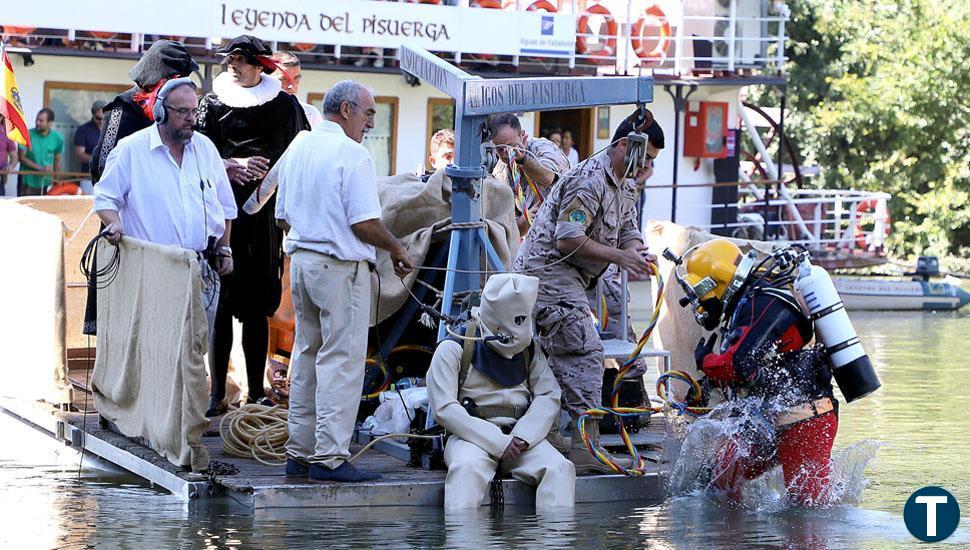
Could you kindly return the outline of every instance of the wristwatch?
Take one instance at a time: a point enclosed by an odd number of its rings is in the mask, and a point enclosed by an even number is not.
[[[224,246],[218,246],[216,250],[221,253],[225,253],[225,256],[231,257],[232,255],[232,251],[231,247],[227,245],[222,245]]]

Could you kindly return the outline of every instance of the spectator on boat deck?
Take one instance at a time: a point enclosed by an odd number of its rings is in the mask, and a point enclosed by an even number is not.
[[[277,51],[271,56],[271,60],[277,64],[278,69],[271,75],[281,80],[282,88],[284,92],[297,97],[302,77],[301,63],[299,57],[290,52],[284,51]],[[306,102],[300,101],[300,104],[304,110],[311,129],[316,129],[323,121],[323,117],[317,108]]]
[[[74,135],[74,155],[80,164],[79,171],[89,173],[92,154],[98,142],[104,122],[104,115],[103,110],[107,103],[101,100],[96,100],[91,107],[91,119],[77,128]],[[92,182],[90,178],[83,178],[80,182],[80,186],[84,194],[89,194],[93,193]]]
[[[199,110],[196,86],[188,77],[168,81],[160,90],[156,102],[156,123],[121,140],[108,156],[104,171],[94,193],[94,209],[106,227],[108,242],[117,243],[124,235],[159,244],[179,246],[199,254],[200,274],[203,278],[203,303],[206,309],[210,340],[219,296],[220,278],[233,271],[233,258],[229,243],[231,220],[237,216],[232,192],[222,161],[213,143],[205,136],[192,131]],[[210,239],[216,243],[210,247]]]
[[[57,132],[52,129],[55,115],[51,109],[45,107],[38,112],[35,123],[36,127],[29,130],[31,149],[21,145],[19,158],[23,169],[50,174],[59,172],[64,145],[63,137]],[[44,195],[52,183],[52,176],[41,174],[23,174],[18,179],[18,196],[35,195]]]
[[[562,133],[559,129],[554,129],[548,133],[546,137],[551,141],[558,147],[562,148]]]
[[[357,469],[347,460],[363,386],[371,296],[369,267],[376,263],[375,246],[389,251],[396,275],[403,277],[414,267],[406,248],[382,225],[374,162],[362,143],[365,133],[373,128],[376,105],[372,91],[353,81],[341,81],[330,89],[324,100],[324,122],[316,131],[298,135],[281,160],[275,214],[281,225],[288,228],[283,250],[290,256],[291,290],[296,319],[289,404],[286,475],[314,481],[365,481],[380,478],[378,474]]]
[[[455,138],[454,130],[449,129],[443,129],[437,131],[431,138],[429,149],[429,156],[428,161],[431,167],[429,174],[446,167],[454,162]]]
[[[570,167],[575,167],[579,162],[579,156],[577,151],[574,146],[573,136],[571,131],[567,129],[562,131],[562,139],[561,148],[567,158]]]
[[[533,138],[524,131],[517,116],[511,113],[494,115],[489,121],[489,127],[493,142],[497,147],[497,151],[500,161],[493,170],[493,176],[497,179],[508,182],[515,195],[517,221],[521,235],[525,235],[546,195],[554,184],[568,169],[568,161],[556,144],[545,138]]]

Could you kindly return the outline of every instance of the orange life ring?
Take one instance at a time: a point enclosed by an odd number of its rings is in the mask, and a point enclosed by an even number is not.
[[[858,249],[867,250],[870,244],[868,243],[865,235],[859,222],[860,217],[864,215],[874,214],[876,211],[877,199],[869,199],[860,202],[856,208],[856,221],[854,233],[855,241]],[[884,225],[883,234],[883,243],[889,237],[891,226],[891,219],[887,208],[882,219]]]
[[[631,46],[640,59],[644,61],[652,61],[661,60],[666,56],[666,52],[669,46],[672,34],[670,24],[665,13],[657,4],[653,4],[645,9],[645,14],[638,19],[633,25],[631,29]],[[643,28],[645,27],[647,18],[654,19],[659,21],[660,31],[659,41],[653,49],[648,50],[644,47],[643,40]]]
[[[607,58],[615,56],[618,31],[618,25],[610,10],[601,4],[596,4],[587,9],[578,20],[577,27],[576,52],[581,55],[589,54],[595,62],[609,62]],[[586,35],[592,34],[589,28],[589,19],[590,15],[601,15],[605,17],[608,36],[605,41],[600,41],[600,48],[590,53]]]
[[[104,39],[107,40],[115,37],[116,33],[112,32],[102,31],[87,31],[87,33],[93,37],[100,39]]]
[[[543,10],[550,13],[554,13],[558,11],[557,7],[547,0],[537,0],[526,8],[526,11],[534,11]]]
[[[82,193],[78,183],[71,181],[63,182],[54,183],[46,193],[49,196],[80,195]]]
[[[316,44],[310,43],[291,43],[292,47],[297,50],[304,52],[308,52],[313,50],[316,46]]]
[[[2,27],[5,34],[16,36],[26,36],[34,32],[37,29],[33,27],[26,27],[8,26],[6,25]]]

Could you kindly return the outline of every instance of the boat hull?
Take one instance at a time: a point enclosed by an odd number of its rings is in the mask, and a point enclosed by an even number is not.
[[[957,310],[970,302],[970,294],[958,286],[945,281],[920,281],[839,277],[832,278],[848,310]]]

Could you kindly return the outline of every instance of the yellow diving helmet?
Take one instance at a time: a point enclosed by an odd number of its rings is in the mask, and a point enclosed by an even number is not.
[[[719,323],[724,312],[729,310],[733,300],[753,269],[756,257],[754,251],[743,254],[738,246],[726,239],[716,238],[700,244],[692,248],[679,258],[671,254],[665,256],[676,264],[675,277],[687,296],[680,301],[682,306],[692,305],[697,322],[712,331]]]

